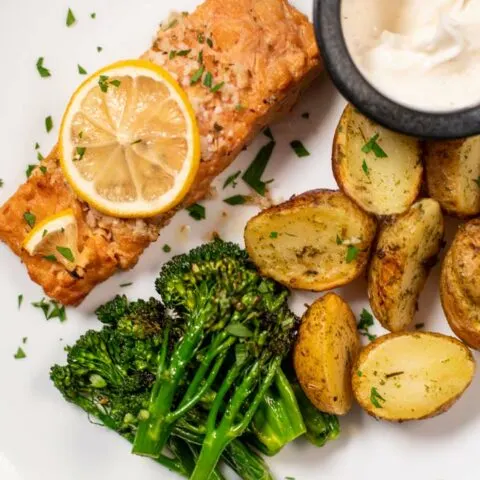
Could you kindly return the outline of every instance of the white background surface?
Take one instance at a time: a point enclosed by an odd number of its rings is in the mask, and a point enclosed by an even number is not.
[[[228,207],[220,199],[239,193],[248,193],[247,186],[240,181],[236,190],[220,191],[218,200],[205,202],[208,221],[196,222],[182,212],[144,255],[134,270],[116,276],[97,288],[78,309],[68,309],[68,321],[62,325],[56,320],[46,321],[41,311],[32,307],[30,302],[42,299],[42,290],[30,281],[23,266],[3,244],[0,250],[0,480],[79,480],[174,479],[173,475],[152,462],[129,454],[129,445],[117,435],[90,423],[81,411],[65,402],[49,381],[49,366],[65,359],[64,345],[72,343],[86,330],[97,326],[92,311],[119,291],[119,283],[135,282],[121,293],[145,297],[154,293],[153,282],[161,264],[168,256],[161,251],[165,242],[173,247],[172,254],[182,252],[206,239],[209,232],[215,229],[226,239],[240,242],[245,221],[257,210],[252,207]],[[117,59],[139,56],[149,46],[157,25],[172,10],[192,10],[200,0],[21,0],[0,0],[0,144],[2,148],[0,175],[5,184],[0,190],[0,204],[24,181],[26,164],[36,162],[35,141],[40,143],[42,153],[46,155],[55,142],[61,115],[70,95],[82,79],[77,72],[78,63],[90,72]],[[321,450],[299,441],[268,462],[279,479],[290,476],[300,480],[421,480],[472,480],[478,478],[478,456],[480,441],[480,381],[478,377],[461,400],[446,414],[431,420],[400,425],[377,422],[355,407],[348,417],[341,420],[342,433],[339,439]],[[275,178],[272,189],[274,199],[278,201],[312,188],[335,187],[330,162],[332,135],[344,103],[327,79],[323,78],[308,92],[286,121],[271,128],[278,144],[264,178]],[[422,297],[416,322],[424,322],[427,329],[450,333],[438,299],[438,265]],[[341,290],[357,315],[367,305],[365,281],[360,280]],[[261,136],[230,169],[230,173],[247,166],[266,138]],[[300,138],[313,155],[300,160],[290,151],[289,142]],[[317,295],[295,294],[294,306],[299,314]],[[34,64],[41,55],[53,76],[44,80],[39,77]],[[13,357],[25,335],[27,359],[15,361]],[[70,29],[64,25],[68,7],[72,7],[78,23]],[[307,14],[312,10],[312,0],[295,0],[294,4]],[[53,115],[55,130],[45,134],[44,118]],[[24,294],[23,308],[17,309],[18,294]],[[184,224],[192,225],[191,233],[180,233]],[[449,240],[455,228],[455,222],[449,222]],[[311,112],[309,121],[300,117],[306,111]],[[103,46],[103,53],[97,53],[96,46]],[[222,210],[229,213],[226,219],[221,216]],[[97,12],[95,21],[88,15]],[[221,176],[219,186],[228,172]]]

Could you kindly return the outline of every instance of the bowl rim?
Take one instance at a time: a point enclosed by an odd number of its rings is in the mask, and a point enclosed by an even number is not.
[[[426,138],[449,139],[466,137],[480,134],[480,105],[449,112],[434,112],[418,111],[395,102],[376,90],[365,78],[356,66],[349,53],[343,34],[341,19],[341,6],[342,0],[315,0],[313,16],[316,39],[326,68],[336,86],[343,96],[359,110],[368,117],[392,130],[409,135]]]

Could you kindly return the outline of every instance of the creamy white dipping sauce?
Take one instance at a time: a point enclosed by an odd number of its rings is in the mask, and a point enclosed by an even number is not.
[[[363,75],[377,90],[398,103],[423,111],[451,111],[480,104],[480,0],[343,0],[341,10],[343,33],[352,59]]]

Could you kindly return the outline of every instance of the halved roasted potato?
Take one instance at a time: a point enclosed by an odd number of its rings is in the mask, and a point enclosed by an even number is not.
[[[320,410],[329,413],[340,415],[346,414],[351,409],[353,398],[351,383],[351,369],[360,349],[360,342],[355,317],[349,306],[342,298],[335,294],[329,293],[312,304],[303,316],[298,339],[295,345],[293,355],[295,371],[299,382],[304,392],[312,403]]]
[[[430,196],[439,202],[443,210],[452,215],[462,217],[474,216],[480,214],[480,136],[464,139],[440,141],[429,141],[425,143],[424,152],[424,158],[426,173],[426,185]]]
[[[474,219],[460,227],[443,263],[440,282],[440,290],[442,305],[449,324],[455,334],[473,348],[480,350],[480,219]]]
[[[452,337],[436,333],[417,332],[411,333],[389,334],[381,337],[368,345],[359,355],[352,371],[352,382],[355,398],[363,409],[376,418],[392,421],[404,421],[425,419],[442,413],[449,409],[459,398],[470,384],[475,372],[475,361],[470,351],[463,343]]]
[[[344,194],[338,191],[324,190],[314,190],[295,197],[285,203],[266,209],[248,222],[245,229],[245,243],[249,255],[262,273],[291,288],[322,291],[346,284],[358,277],[365,269],[369,256],[370,247],[375,235],[376,227],[376,220],[362,210]]]
[[[442,245],[444,233],[444,223],[440,205],[433,199],[424,199],[414,204],[406,213],[395,218],[384,226],[380,232],[376,248],[369,267],[368,286],[368,294],[372,309],[376,317],[385,328],[393,332],[405,330],[412,322],[415,314],[419,296],[425,284],[431,267],[434,263]]]
[[[333,170],[337,183],[342,190],[366,211],[378,215],[389,215],[403,213],[413,204],[419,193],[422,181],[423,169],[421,158],[421,145],[419,140],[393,132],[377,124],[363,115],[348,104],[341,118],[335,134],[332,159]]]

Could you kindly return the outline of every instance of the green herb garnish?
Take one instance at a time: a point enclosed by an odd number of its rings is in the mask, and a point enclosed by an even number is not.
[[[52,254],[44,256],[43,255],[43,259],[44,259],[51,262],[56,262],[57,260],[56,256]]]
[[[46,68],[43,66],[44,58],[45,57],[42,57],[38,58],[36,65],[37,70],[42,78],[50,77],[51,75],[50,71]]]
[[[364,336],[368,337],[369,340],[372,341],[376,339],[376,335],[370,333],[368,329],[374,325],[374,319],[371,313],[367,309],[363,309],[360,315],[360,320],[357,326],[359,333]]]
[[[78,72],[81,75],[86,75],[87,73],[87,72],[81,65],[77,64]]]
[[[42,165],[42,166],[39,167],[39,168],[43,175],[44,173],[44,176],[47,172],[47,167],[46,167]]]
[[[337,233],[336,240],[336,244],[338,245],[342,245],[343,243],[343,241],[339,235]]]
[[[186,208],[186,209],[191,217],[198,221],[202,220],[206,218],[206,210],[204,206],[197,203]]]
[[[3,187],[4,183],[3,179],[0,179],[0,188]]]
[[[197,37],[198,42],[202,44],[205,43],[205,38],[204,34],[200,32]]]
[[[130,286],[133,285],[133,282],[127,282],[129,283],[124,283],[119,285],[121,289],[122,288],[125,288]]]
[[[36,216],[30,212],[25,212],[23,215],[23,217],[27,224],[32,228],[35,226],[36,220]]]
[[[45,118],[45,127],[48,134],[53,128],[53,120],[51,116],[49,116]]]
[[[66,23],[67,27],[69,27],[73,25],[76,21],[76,19],[71,9],[69,7],[67,14]]]
[[[31,175],[33,171],[37,166],[38,165],[34,165],[30,164],[27,167],[26,172],[26,176],[28,179]]]
[[[203,64],[203,50],[201,50],[198,54],[198,59],[197,57],[198,63]]]
[[[211,88],[211,92],[214,93],[218,92],[224,85],[226,83],[223,81],[219,83],[218,84]]]
[[[379,401],[383,402],[387,401],[380,395],[375,387],[372,387],[371,390],[370,400],[373,405],[377,408],[383,408]]]
[[[274,239],[278,238],[278,232],[272,231],[269,236],[270,238]]]
[[[22,359],[26,358],[26,355],[24,351],[21,347],[18,347],[18,349],[16,353],[14,354],[14,358],[17,359]]]
[[[212,48],[213,48],[213,42],[211,38],[207,38],[206,42],[209,47]]]
[[[61,246],[57,246],[56,249],[65,259],[71,262],[75,262],[75,258],[70,248]]]
[[[295,152],[298,157],[300,158],[310,156],[310,152],[305,148],[302,142],[298,140],[295,140],[290,143],[290,145]]]
[[[362,165],[362,169],[365,174],[365,175],[369,176],[370,171],[365,159],[364,158]]]
[[[207,72],[204,78],[203,83],[207,88],[211,88],[213,84],[213,75],[209,72]]]
[[[44,314],[46,321],[55,318],[59,318],[60,321],[63,322],[66,320],[66,314],[64,305],[59,305],[57,301],[50,300],[50,302],[46,301],[43,297],[42,300],[38,302],[33,302],[32,305],[33,307],[41,309]]]
[[[41,147],[40,146],[38,142],[36,142],[34,147],[36,151],[37,150]]]
[[[199,81],[202,77],[205,70],[205,66],[204,65],[200,65],[202,66],[195,72],[191,78],[191,85],[193,85]]]
[[[346,261],[348,263],[350,263],[357,259],[359,253],[359,249],[353,245],[349,245],[347,248]]]
[[[81,161],[84,156],[86,152],[86,147],[76,147],[76,155],[73,160],[76,161]]]
[[[93,11],[90,15],[90,16],[92,19],[96,19],[96,13],[94,12]]]
[[[37,159],[38,161],[42,161],[44,158],[42,154],[40,153],[42,152],[37,152]]]
[[[379,132],[372,137],[370,139],[362,148],[361,151],[367,154],[371,152],[373,152],[376,157],[379,158],[387,158],[388,156],[385,151],[384,151],[377,142],[380,136]]]
[[[102,52],[103,48],[104,47],[98,46],[97,47],[97,51],[98,53]]]
[[[263,131],[263,134],[268,138],[273,141],[274,141],[274,138],[271,130],[270,127],[266,127]]]
[[[238,171],[231,175],[227,178],[223,185],[223,189],[227,188],[231,184],[233,189],[234,188],[237,186],[237,182],[236,181],[240,175],[241,173],[240,169],[239,171]]]
[[[271,157],[276,144],[275,141],[271,141],[266,145],[262,147],[252,162],[243,175],[242,178],[250,187],[258,193],[263,196],[265,195],[267,182],[262,181],[261,178]]]
[[[165,244],[162,249],[163,249],[164,252],[167,253],[171,252],[171,247],[167,244]]]
[[[21,295],[18,295],[18,301],[17,299],[18,309],[20,309],[23,302],[23,294],[19,294]]]
[[[224,202],[232,206],[241,205],[246,203],[248,199],[247,198],[246,196],[240,195],[237,195],[224,199]]]

